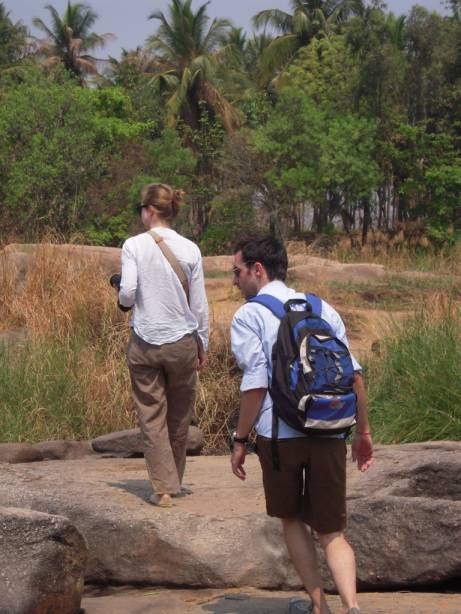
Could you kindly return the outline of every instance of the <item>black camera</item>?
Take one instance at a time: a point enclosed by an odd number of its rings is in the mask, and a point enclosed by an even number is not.
[[[119,273],[115,273],[117,274],[114,274],[110,277],[109,282],[111,286],[120,290],[121,280],[121,276]]]
[[[120,291],[121,279],[121,274],[117,273],[111,276],[109,280],[110,285],[114,288],[115,288],[119,291]],[[121,311],[126,312],[130,311],[133,307],[126,307],[122,305],[118,302],[118,306]]]

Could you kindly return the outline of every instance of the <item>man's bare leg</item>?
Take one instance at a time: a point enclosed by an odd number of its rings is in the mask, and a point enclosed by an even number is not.
[[[327,605],[324,592],[321,578],[318,567],[316,554],[313,539],[306,525],[300,519],[294,518],[292,519],[282,519],[283,530],[288,552],[297,572],[301,579],[306,590],[310,595],[314,607],[313,614],[329,614],[330,611]]]
[[[346,612],[353,607],[358,607],[357,603],[356,586],[356,566],[354,553],[351,547],[345,538],[343,532],[337,532],[328,534],[318,534],[318,538],[324,550],[327,563],[332,575]]]

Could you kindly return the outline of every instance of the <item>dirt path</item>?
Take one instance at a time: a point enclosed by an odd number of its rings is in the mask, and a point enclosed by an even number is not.
[[[86,614],[148,614],[152,612],[156,614],[202,614],[206,613],[217,614],[285,614],[291,597],[304,595],[294,592],[263,591],[251,589],[220,590],[171,590],[163,588],[155,588],[139,590],[124,588],[107,589],[105,595],[98,594],[97,590],[89,589],[81,604]],[[397,593],[364,593],[359,596],[362,614],[461,614],[461,595],[451,594],[395,592]],[[333,614],[338,614],[342,611],[338,596],[328,596],[328,602]]]

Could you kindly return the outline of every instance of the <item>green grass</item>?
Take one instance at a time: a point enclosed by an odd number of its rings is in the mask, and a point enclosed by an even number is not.
[[[371,423],[376,440],[382,443],[403,443],[432,440],[460,440],[461,434],[461,310],[449,304],[439,309],[425,306],[415,315],[396,325],[395,334],[380,341],[379,352],[371,358],[366,368],[366,377],[368,385]]]
[[[85,429],[84,422],[85,409],[82,405],[78,379],[76,375],[77,363],[77,351],[64,348],[55,343],[41,343],[15,348],[4,346],[0,348],[0,432],[2,441],[34,441],[38,439],[58,439],[82,435]]]
[[[88,348],[74,341],[63,342],[48,338],[40,338],[20,346],[0,345],[0,442],[33,442],[56,439],[88,439],[106,432],[132,426],[126,412],[117,412],[117,395],[114,386],[114,398],[101,399],[91,394],[97,386],[98,374],[90,371],[99,361],[92,351],[92,362],[88,360]],[[88,390],[92,374],[96,385]]]

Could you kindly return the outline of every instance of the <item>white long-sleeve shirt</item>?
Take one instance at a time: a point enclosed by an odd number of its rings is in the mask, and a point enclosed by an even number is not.
[[[176,274],[151,235],[146,232],[130,238],[124,243],[122,250],[122,275],[119,297],[120,304],[126,307],[134,306],[131,324],[136,334],[150,344],[161,345],[177,341],[187,334],[197,330],[205,350],[208,348],[208,306],[206,298],[201,254],[198,246],[171,229],[163,227],[154,227],[154,231],[161,236],[174,254],[185,273],[189,284],[190,307],[183,288]]]

